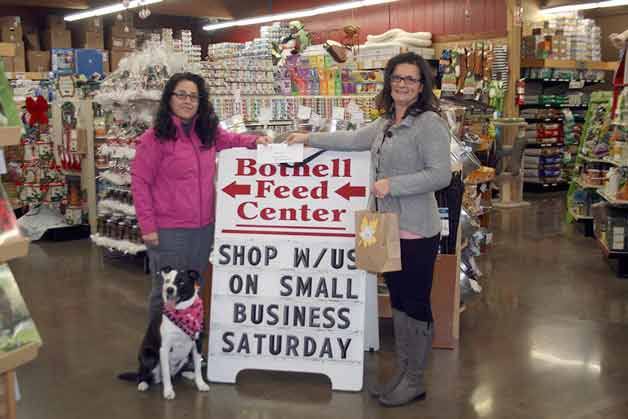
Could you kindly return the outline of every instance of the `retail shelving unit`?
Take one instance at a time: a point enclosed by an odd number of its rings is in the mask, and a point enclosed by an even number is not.
[[[33,360],[37,357],[41,343],[31,342],[11,350],[0,350],[0,410],[3,418],[12,419],[16,419],[16,385],[15,370],[21,366]],[[29,241],[18,234],[5,240],[0,245],[0,268],[4,270],[8,270],[7,262],[14,259],[26,256],[28,253]],[[16,145],[20,144],[21,134],[21,130],[10,127],[1,127],[0,132],[1,146]],[[0,285],[2,288],[10,286],[10,284],[2,283]],[[2,329],[8,329],[11,325],[3,324]],[[6,281],[13,278],[2,277],[2,281]]]
[[[537,59],[522,59],[521,64],[521,68],[550,68],[572,70],[590,70],[611,71],[615,71],[618,66],[618,62],[588,61],[567,60]]]

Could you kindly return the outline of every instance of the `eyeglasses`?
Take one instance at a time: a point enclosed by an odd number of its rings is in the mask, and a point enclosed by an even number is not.
[[[173,96],[174,96],[179,100],[183,102],[187,99],[190,99],[191,102],[196,103],[199,101],[199,96],[196,94],[189,94],[185,92],[181,91],[176,91],[178,92],[173,92]]]
[[[407,85],[414,85],[418,84],[421,80],[413,77],[411,76],[404,76],[406,77],[396,75],[392,75],[391,78],[391,82],[395,84],[399,84],[403,81]]]

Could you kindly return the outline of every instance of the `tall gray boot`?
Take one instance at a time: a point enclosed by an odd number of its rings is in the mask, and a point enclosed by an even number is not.
[[[402,378],[406,368],[408,360],[407,345],[408,326],[407,324],[408,316],[403,312],[393,309],[392,313],[395,343],[396,359],[396,370],[394,375],[388,382],[381,384],[377,383],[367,386],[369,393],[374,397],[379,397],[392,391],[398,385]]]
[[[428,356],[431,350],[433,328],[429,323],[416,320],[408,316],[407,320],[408,328],[407,332],[408,348],[408,362],[406,371],[401,380],[392,392],[385,394],[379,398],[380,403],[386,406],[401,406],[409,403],[417,399],[425,399],[426,391],[423,378]]]

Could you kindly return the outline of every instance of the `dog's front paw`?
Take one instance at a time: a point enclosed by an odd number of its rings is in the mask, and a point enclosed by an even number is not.
[[[149,389],[149,385],[147,382],[143,381],[139,383],[137,389],[139,390],[137,391],[143,392],[147,391]]]
[[[171,400],[175,399],[176,395],[173,389],[172,388],[168,389],[165,389],[164,387],[163,394],[163,398],[167,400]]]
[[[206,392],[210,390],[210,386],[201,379],[196,381],[196,384],[198,391],[202,392]]]

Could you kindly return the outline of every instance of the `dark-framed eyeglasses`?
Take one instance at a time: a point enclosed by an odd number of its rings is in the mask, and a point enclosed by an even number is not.
[[[422,81],[421,80],[411,76],[404,76],[392,75],[391,78],[391,83],[395,84],[399,84],[403,81],[406,85],[415,85]]]
[[[177,92],[173,92],[173,96],[177,98],[178,100],[183,102],[184,101],[188,99],[193,103],[197,103],[199,100],[199,96],[196,94],[192,93],[190,94],[186,92],[182,91],[175,91]]]

